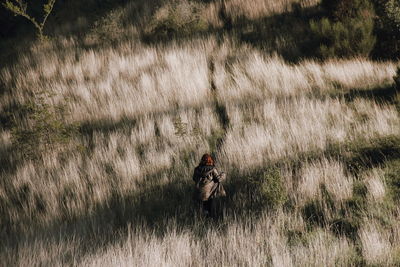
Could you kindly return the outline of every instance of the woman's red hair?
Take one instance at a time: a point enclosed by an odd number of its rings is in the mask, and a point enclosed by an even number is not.
[[[212,157],[210,157],[212,156],[208,154],[204,154],[201,159],[200,165],[207,166],[214,166],[214,161]]]

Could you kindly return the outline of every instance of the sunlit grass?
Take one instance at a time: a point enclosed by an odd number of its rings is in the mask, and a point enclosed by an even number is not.
[[[357,266],[365,264],[389,266],[398,263],[400,237],[398,204],[393,192],[395,170],[385,166],[387,149],[396,157],[398,143],[384,144],[400,134],[400,119],[394,96],[385,101],[374,99],[373,93],[392,89],[397,62],[377,62],[361,58],[321,61],[310,59],[288,64],[281,56],[268,54],[226,36],[220,39],[212,33],[206,37],[159,43],[143,43],[137,37],[96,46],[91,42],[62,37],[32,47],[29,52],[22,53],[14,65],[0,70],[0,80],[7,88],[0,100],[1,119],[6,120],[13,109],[39,95],[53,108],[62,103],[67,109],[61,123],[79,125],[78,133],[63,148],[51,149],[34,159],[21,158],[16,148],[12,128],[1,125],[0,132],[1,161],[8,164],[0,173],[0,238],[0,260],[4,265],[33,266],[38,265],[119,266]],[[212,152],[216,157],[218,167],[228,174],[224,217],[217,221],[208,220],[199,215],[192,200],[192,173],[202,154]],[[234,19],[244,18],[254,20],[280,13],[292,12],[294,2],[303,7],[315,6],[319,1],[295,1],[234,0],[225,2],[225,11]],[[284,188],[268,188],[266,194],[274,190],[286,193],[277,207],[259,201],[263,192],[251,186],[267,184],[270,167]],[[221,27],[220,2],[199,3],[210,26]],[[14,123],[24,125],[24,121],[15,120]]]

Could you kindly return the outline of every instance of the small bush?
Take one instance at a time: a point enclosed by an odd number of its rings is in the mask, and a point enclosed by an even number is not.
[[[181,138],[190,137],[196,138],[200,138],[202,134],[202,131],[198,122],[193,126],[191,127],[189,127],[187,122],[184,122],[180,116],[178,116],[174,118],[173,123],[175,131],[175,135]]]
[[[372,3],[368,0],[323,0],[321,3],[322,6],[326,11],[329,18],[335,21],[343,21],[356,18],[363,17],[372,17],[373,15],[372,10],[373,12],[373,7]]]
[[[280,207],[286,202],[287,198],[287,193],[285,188],[278,168],[274,167],[270,167],[264,171],[260,174],[253,178],[249,178],[250,186],[250,192],[254,195],[250,197],[255,197],[256,203],[262,206],[262,207],[266,206],[270,208],[275,209]]]
[[[206,22],[201,15],[201,5],[187,1],[175,1],[160,8],[154,15],[149,26],[145,31],[146,37],[152,39],[167,39],[173,37],[181,37],[191,35],[197,33],[206,31],[208,27]]]
[[[384,7],[387,15],[386,15],[388,22],[387,22],[390,26],[394,28],[398,31],[400,31],[400,2],[395,0],[389,0],[385,3]]]
[[[49,104],[45,102],[45,93],[41,93],[33,99],[24,104],[19,107],[19,117],[14,114],[12,132],[12,141],[18,152],[21,152],[23,158],[36,158],[42,154],[43,152],[61,145],[66,144],[77,130],[77,125],[67,125],[63,122],[64,106],[59,106],[54,110]]]
[[[373,33],[374,29],[374,9],[370,2],[366,0],[355,0],[349,1],[339,0],[331,1],[324,1],[323,5],[328,12],[326,17],[318,21],[312,20],[310,23],[311,30],[315,37],[315,43],[319,46],[318,55],[322,58],[339,57],[368,56],[374,47],[376,39]]]
[[[124,33],[123,16],[124,14],[122,9],[113,10],[104,16],[100,18],[94,23],[93,27],[88,35],[88,40],[93,43],[100,42],[102,43],[112,41],[122,37]]]
[[[368,56],[374,47],[376,39],[372,34],[373,32],[373,22],[370,20],[364,21],[355,19],[349,20],[346,23],[342,22],[334,22],[324,17],[321,21],[311,21],[311,30],[316,35],[319,40],[316,42],[320,43],[318,54],[321,58],[341,57],[344,58],[355,56]]]

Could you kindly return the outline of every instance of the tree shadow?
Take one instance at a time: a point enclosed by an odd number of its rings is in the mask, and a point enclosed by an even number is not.
[[[136,23],[143,23],[143,17],[149,14],[143,11],[148,8],[152,13],[162,1],[161,0],[147,1],[109,0],[97,0],[85,1],[84,5],[79,0],[57,0],[44,28],[45,35],[55,39],[62,37],[67,38],[74,37],[82,49],[92,49],[97,47],[104,46],[104,42],[94,45],[84,45],[83,38],[96,27],[96,23],[114,10],[120,8],[124,10],[125,14],[123,24]],[[31,45],[36,41],[35,30],[32,24],[27,20],[21,16],[15,17],[11,12],[0,7],[0,15],[3,15],[0,20],[3,24],[0,33],[0,51],[0,68],[13,66],[19,59],[19,55],[29,53]],[[39,17],[41,13],[42,3],[29,4],[29,12],[32,12]],[[109,41],[106,45],[113,46],[116,42]],[[80,23],[81,18],[85,18],[85,23]]]
[[[124,129],[129,130],[133,128],[137,125],[137,119],[135,118],[131,118],[125,117],[121,119],[117,121],[116,121],[105,119],[103,119],[95,121],[86,121],[81,124],[80,125],[79,130],[80,134],[84,135],[88,135],[92,136],[94,132],[100,132],[107,133],[114,132],[120,129]]]
[[[351,89],[350,91],[343,94],[342,95],[345,100],[351,102],[358,98],[369,99],[384,103],[395,103],[396,100],[395,97],[397,93],[397,90],[395,85],[386,85],[388,86],[379,87],[368,90],[369,89]]]
[[[318,6],[302,8],[295,4],[293,11],[268,16],[256,19],[250,19],[245,17],[241,17],[233,19],[228,16],[222,11],[219,12],[219,16],[224,25],[220,27],[211,27],[206,30],[187,34],[171,29],[168,34],[160,35],[156,33],[144,34],[142,40],[149,45],[160,44],[167,44],[171,42],[183,42],[189,39],[212,36],[216,36],[220,43],[226,35],[232,38],[240,44],[248,44],[268,54],[276,53],[289,62],[297,62],[305,58],[311,58],[315,57],[315,49],[318,45],[314,40],[310,28],[310,20],[319,18],[323,16],[323,10]]]
[[[254,20],[239,19],[240,31],[238,34],[238,39],[243,42],[251,45],[267,53],[276,53],[289,62],[295,63],[306,58],[315,58],[315,48],[319,45],[314,40],[310,27],[310,20],[322,17],[324,13],[319,6],[303,8],[295,6],[292,11]]]
[[[3,173],[9,173],[15,171],[18,165],[17,162],[15,153],[16,147],[13,145],[7,145],[9,146],[0,147],[0,172]],[[0,181],[0,183],[2,182],[4,181]]]
[[[356,143],[349,146],[355,146],[359,145],[359,148],[355,151],[354,155],[346,159],[345,162],[348,170],[352,173],[357,177],[359,173],[366,170],[374,167],[379,166],[388,161],[400,158],[400,136],[390,136],[383,138],[377,138],[366,143],[359,141],[360,145]]]
[[[161,184],[153,182],[148,185],[143,185],[139,191],[122,195],[118,192],[113,192],[111,198],[104,203],[100,203],[92,212],[73,217],[59,218],[49,225],[31,224],[32,230],[29,234],[22,234],[16,229],[3,232],[3,239],[2,248],[18,253],[18,249],[24,244],[49,240],[56,245],[66,243],[72,236],[78,240],[76,251],[79,255],[56,255],[62,257],[68,262],[72,259],[79,261],[86,255],[95,253],[107,246],[126,239],[126,234],[130,226],[139,231],[150,232],[160,237],[164,236],[171,228],[171,222],[178,233],[188,229],[195,235],[203,236],[210,227],[223,224],[216,221],[203,218],[199,215],[198,206],[193,197],[193,188],[192,181],[188,179],[183,179]],[[148,180],[159,179],[159,173],[147,178]],[[7,263],[14,266],[19,259],[12,259],[16,261]],[[74,198],[74,193],[70,192],[68,198]],[[66,210],[63,214],[69,214]]]
[[[93,254],[110,245],[126,239],[128,228],[132,226],[136,230],[151,233],[159,237],[165,236],[173,225],[175,232],[181,232],[188,231],[199,238],[203,237],[209,230],[217,228],[223,232],[231,218],[250,218],[255,221],[260,211],[260,206],[252,205],[243,205],[243,201],[237,200],[250,192],[246,189],[245,182],[241,176],[233,174],[232,179],[225,184],[228,197],[223,200],[217,200],[221,208],[217,218],[206,218],[201,213],[201,204],[196,200],[193,181],[186,170],[192,166],[180,167],[162,170],[147,176],[137,183],[135,191],[123,193],[116,190],[112,192],[110,198],[102,203],[98,203],[95,208],[88,212],[77,215],[71,215],[67,205],[79,197],[73,190],[66,190],[58,200],[61,208],[60,217],[47,224],[41,223],[40,219],[33,219],[29,223],[28,232],[24,232],[11,222],[1,221],[0,236],[4,241],[0,247],[17,255],[20,248],[32,245],[36,242],[53,242],[55,246],[67,243],[71,237],[78,239],[77,246],[74,250],[78,255],[65,254],[60,256],[66,261],[83,259],[86,255]],[[29,194],[29,190],[22,188],[15,198],[15,205],[33,205],[25,202],[30,200],[24,195]],[[10,259],[9,265],[14,265],[18,259]],[[166,182],[160,181],[166,177],[173,177]],[[247,216],[254,213],[254,216]]]
[[[187,231],[200,238],[206,234],[208,230],[217,228],[223,231],[231,219],[256,220],[262,212],[269,211],[271,207],[260,204],[253,187],[249,182],[249,177],[257,179],[268,166],[264,166],[244,174],[238,170],[232,169],[229,174],[230,178],[224,185],[228,195],[224,202],[223,216],[218,220],[206,219],[200,215],[198,203],[194,199],[194,187],[191,177],[187,177],[191,167],[189,162],[184,166],[161,170],[145,177],[136,186],[135,191],[122,193],[117,190],[113,191],[109,199],[102,203],[98,203],[91,211],[77,215],[71,215],[66,205],[77,197],[76,193],[68,190],[59,198],[62,216],[49,224],[43,225],[40,221],[29,223],[30,233],[20,233],[19,229],[11,226],[2,229],[1,236],[3,241],[2,248],[17,253],[22,244],[32,244],[32,242],[51,240],[55,245],[66,243],[72,236],[78,240],[74,255],[68,254],[62,255],[67,263],[72,259],[78,260],[83,259],[86,255],[93,254],[106,247],[126,239],[128,228],[133,226],[136,230],[149,232],[161,237],[165,236],[173,225],[174,231],[179,232]],[[293,168],[300,169],[302,163],[325,157],[336,158],[344,163],[350,172],[355,174],[381,164],[390,159],[400,158],[400,137],[392,136],[369,141],[328,147],[325,151],[303,153],[292,159],[281,160],[269,164],[278,168],[283,167],[287,164],[292,164]],[[354,152],[349,155],[344,152],[349,150]],[[172,177],[165,182],[165,177]]]

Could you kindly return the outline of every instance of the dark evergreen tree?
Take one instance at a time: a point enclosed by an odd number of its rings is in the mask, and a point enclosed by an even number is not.
[[[375,7],[377,16],[376,19],[376,29],[377,43],[375,48],[373,52],[374,57],[382,59],[400,59],[400,0],[374,0]]]
[[[368,56],[375,46],[376,38],[374,35],[374,18],[375,16],[373,4],[368,0],[323,0],[322,5],[326,13],[326,17],[318,21],[311,21],[311,30],[315,35],[315,39],[318,46],[318,54],[321,58],[338,57]]]

